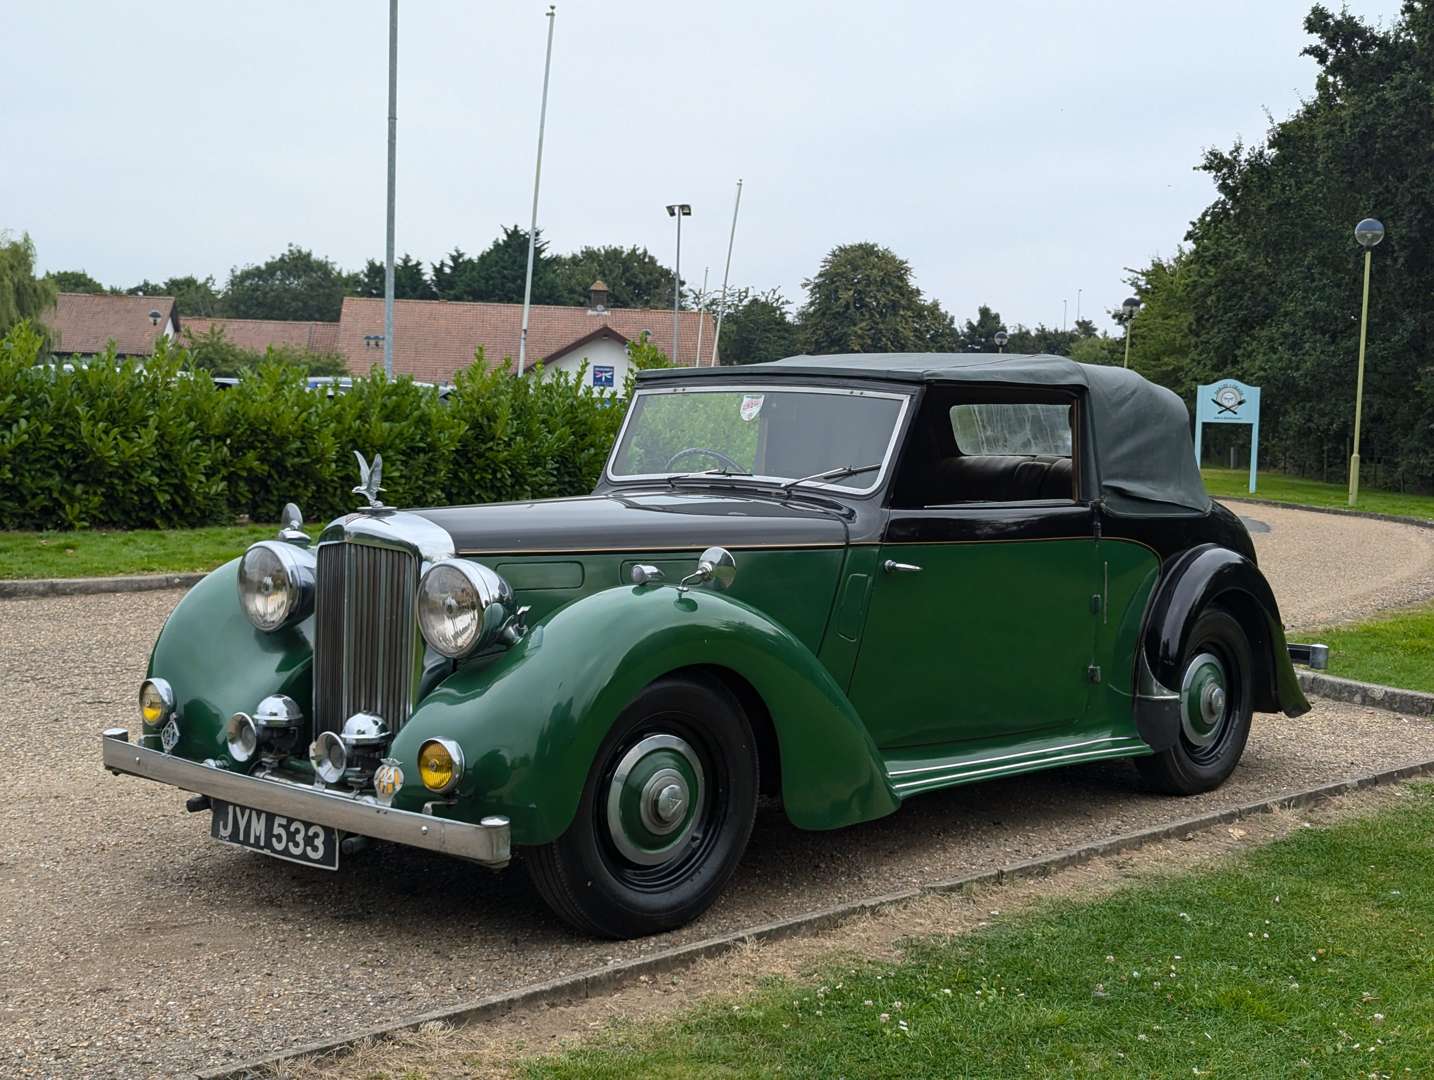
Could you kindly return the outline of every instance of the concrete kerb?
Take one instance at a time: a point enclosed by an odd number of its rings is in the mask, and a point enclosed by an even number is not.
[[[1003,882],[1047,875],[1054,871],[1171,838],[1178,838],[1260,813],[1309,805],[1358,790],[1434,772],[1433,759],[1410,763],[1293,792],[1288,792],[1237,806],[1095,841],[1046,856],[878,897],[870,898],[744,929],[653,955],[588,971],[452,1008],[435,1010],[331,1040],[312,1043],[233,1066],[225,1066],[192,1074],[199,1080],[238,1080],[271,1074],[286,1061],[310,1055],[338,1055],[362,1043],[433,1022],[463,1024],[498,1018],[518,1008],[577,1000],[597,995],[639,976],[658,974],[724,953],[749,942],[768,941],[819,932],[867,912],[876,911],[932,893],[960,891]]]
[[[0,599],[15,599],[53,596],[140,592],[192,587],[205,577],[208,573],[172,573],[166,574],[64,579],[14,579],[0,580]]]
[[[1335,677],[1321,672],[1297,669],[1296,673],[1302,688],[1309,694],[1340,701],[1410,715],[1429,717],[1434,715],[1434,694]]]
[[[1219,503],[1236,502],[1283,509],[1297,510],[1338,516],[1357,517],[1408,525],[1426,529],[1434,529],[1434,520],[1425,519],[1338,507],[1323,507],[1272,500],[1246,496],[1213,496]]]

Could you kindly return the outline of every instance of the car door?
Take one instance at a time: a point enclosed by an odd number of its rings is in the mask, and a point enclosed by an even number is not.
[[[860,648],[849,692],[879,747],[906,747],[1031,736],[1075,727],[1085,713],[1092,679],[1095,625],[1100,591],[1093,509],[1082,496],[1077,399],[1073,394],[1009,391],[978,394],[930,391],[909,437],[917,442],[904,457],[881,542]]]

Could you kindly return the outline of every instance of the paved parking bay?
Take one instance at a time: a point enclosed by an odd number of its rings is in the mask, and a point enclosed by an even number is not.
[[[1223,790],[1187,801],[1142,793],[1130,766],[1112,762],[919,797],[888,819],[834,834],[794,831],[771,809],[762,814],[748,855],[726,896],[705,918],[680,933],[634,943],[593,942],[571,934],[549,916],[518,866],[496,875],[435,856],[380,846],[346,860],[337,875],[309,870],[218,845],[209,840],[207,816],[185,814],[182,793],[134,779],[110,777],[97,764],[99,730],[133,721],[135,689],[153,639],[178,592],[0,601],[0,1008],[0,1069],[11,1075],[147,1077],[231,1062],[807,910],[1040,855],[1100,837],[1420,758],[1434,758],[1434,723],[1330,702],[1299,720],[1259,716],[1243,765]],[[1430,595],[1434,533],[1395,525],[1251,506],[1245,512],[1271,527],[1255,537],[1276,589],[1305,625]],[[1359,573],[1335,572],[1354,551],[1362,558]],[[1334,565],[1318,556],[1326,548],[1339,553]]]

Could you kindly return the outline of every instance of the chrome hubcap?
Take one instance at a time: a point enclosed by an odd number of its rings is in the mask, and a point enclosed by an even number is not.
[[[698,831],[698,809],[702,805],[704,776],[700,761],[693,747],[675,735],[651,735],[642,739],[622,756],[609,783],[606,801],[606,824],[612,844],[625,859],[642,866],[655,866],[673,858]]]
[[[1187,667],[1182,683],[1181,700],[1182,730],[1187,741],[1197,747],[1207,747],[1217,740],[1225,723],[1228,705],[1225,670],[1219,658],[1211,653],[1201,653],[1192,659]]]

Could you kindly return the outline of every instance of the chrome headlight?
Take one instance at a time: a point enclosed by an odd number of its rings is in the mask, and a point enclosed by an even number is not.
[[[302,549],[279,541],[261,541],[251,546],[241,559],[238,572],[238,588],[241,605],[250,621],[260,630],[271,632],[307,617],[313,606],[315,573],[314,555]]]
[[[167,720],[173,715],[175,706],[174,694],[169,683],[161,678],[150,678],[141,683],[139,702],[143,721],[146,726],[154,728],[162,727]]]
[[[418,587],[418,621],[425,640],[436,651],[449,658],[461,658],[496,641],[514,615],[513,593],[508,583],[499,575],[485,566],[467,560],[450,559],[435,563],[424,573]]]

